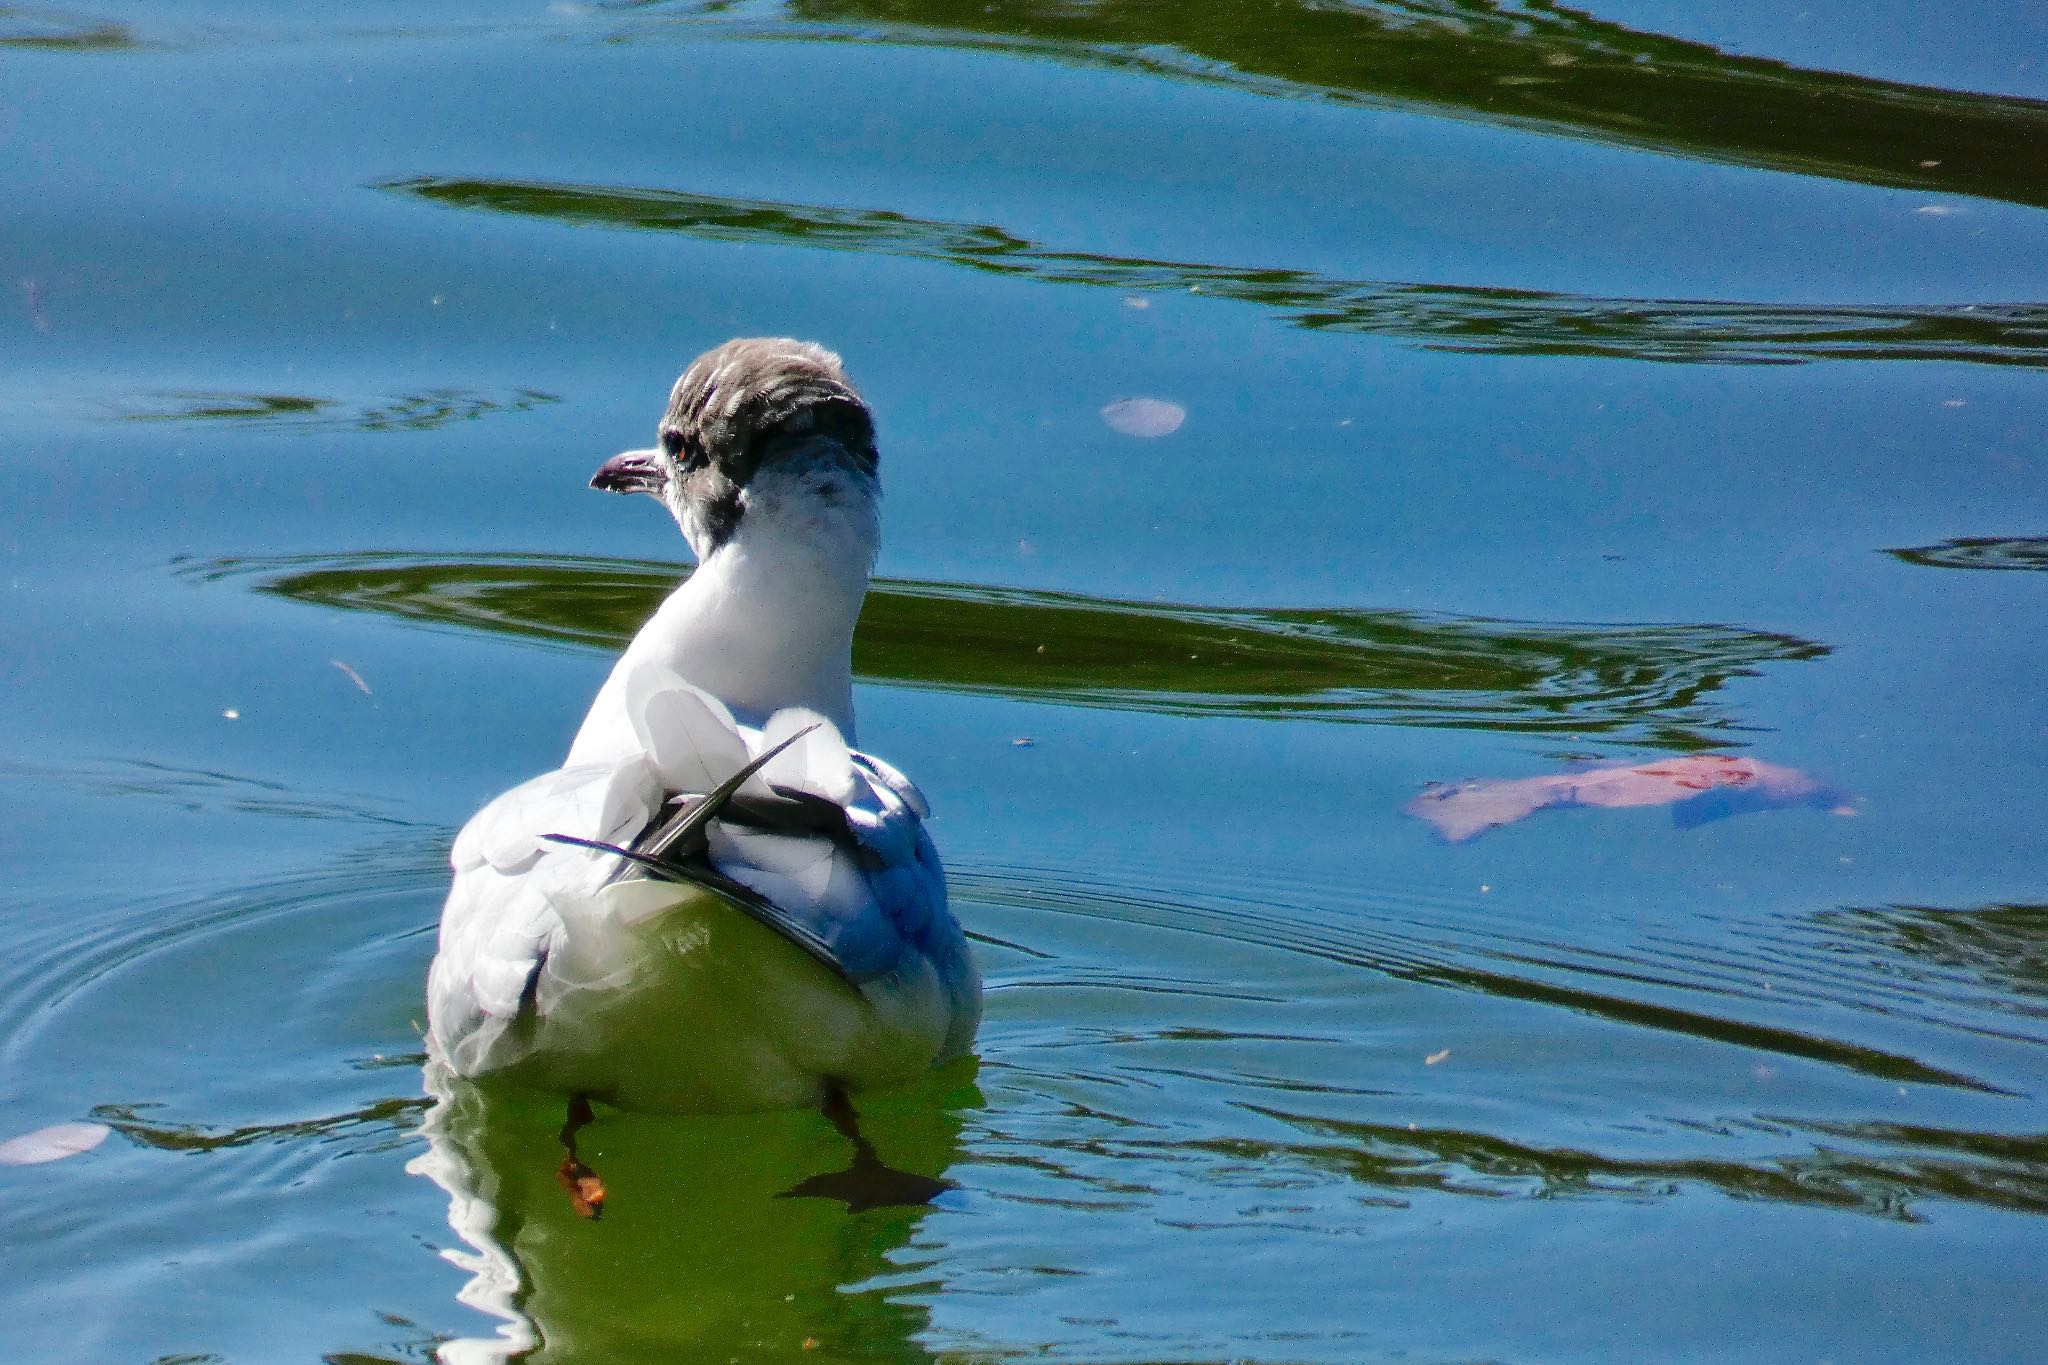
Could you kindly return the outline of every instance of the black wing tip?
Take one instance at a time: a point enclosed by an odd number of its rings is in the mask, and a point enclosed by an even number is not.
[[[607,842],[557,833],[544,833],[538,837],[548,842],[606,852],[647,869],[670,881],[688,880],[682,869],[654,857]]]
[[[700,886],[716,893],[736,910],[792,943],[851,988],[859,984],[848,966],[824,939],[757,892],[711,869],[691,870],[607,842],[549,832],[539,837],[549,842],[607,852],[647,870],[666,882]]]

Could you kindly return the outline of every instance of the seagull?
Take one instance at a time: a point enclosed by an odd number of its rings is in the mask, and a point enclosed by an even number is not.
[[[460,1078],[496,1077],[572,1100],[568,1147],[592,1100],[646,1112],[729,1112],[813,1106],[841,1115],[847,1093],[903,1083],[970,1050],[980,1017],[980,979],[948,900],[923,793],[891,764],[856,749],[850,644],[879,543],[878,461],[872,415],[834,353],[801,340],[734,339],[700,356],[676,381],[653,448],[627,451],[603,463],[591,487],[660,499],[680,526],[698,564],[631,641],[601,687],[561,765],[493,799],[460,830],[428,988],[429,1059]]]

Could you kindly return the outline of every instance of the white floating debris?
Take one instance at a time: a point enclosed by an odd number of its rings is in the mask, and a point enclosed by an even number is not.
[[[338,659],[333,659],[329,661],[332,666],[339,670],[366,696],[372,695],[372,690],[358,671],[345,662]]]
[[[93,1123],[64,1123],[43,1128],[0,1142],[0,1164],[21,1166],[45,1163],[89,1152],[98,1146],[109,1136],[111,1129],[105,1125]]]
[[[1182,426],[1188,416],[1184,407],[1166,400],[1148,397],[1139,397],[1112,402],[1100,410],[1101,419],[1116,432],[1133,437],[1156,438],[1172,434]]]
[[[221,715],[224,719],[233,720],[238,720],[241,714],[238,709],[229,708],[222,711]]]

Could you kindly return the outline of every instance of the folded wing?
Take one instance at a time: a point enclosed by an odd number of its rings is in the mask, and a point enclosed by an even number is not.
[[[759,731],[739,724],[722,704],[664,668],[649,668],[630,682],[631,744],[621,734],[612,754],[547,773],[500,795],[466,824],[450,853],[454,876],[429,987],[431,1031],[441,1053],[459,1073],[475,1075],[519,1062],[533,1033],[521,1020],[547,1006],[535,990],[544,965],[571,935],[623,934],[598,892],[617,879],[652,875],[696,884],[772,928],[856,987],[891,976],[913,955],[927,955],[934,933],[958,931],[945,913],[944,875],[922,822],[929,809],[918,789],[891,766],[850,749],[829,720],[797,707],[774,714]],[[556,842],[551,835],[638,851],[695,802],[777,745],[785,746],[743,782],[683,846],[666,850],[656,874],[603,849]]]

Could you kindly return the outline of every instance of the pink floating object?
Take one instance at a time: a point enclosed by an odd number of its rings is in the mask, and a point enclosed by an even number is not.
[[[1187,412],[1182,406],[1163,399],[1140,397],[1111,402],[1100,410],[1101,419],[1118,433],[1141,438],[1155,438],[1169,435],[1178,430],[1186,420]]]
[[[1630,766],[1597,766],[1520,779],[1478,779],[1430,787],[1404,805],[1403,812],[1428,822],[1445,842],[1463,843],[1546,808],[1572,806],[1615,808],[1670,804],[1678,827],[1688,828],[1736,813],[1801,805],[1829,809],[1838,814],[1854,814],[1842,792],[1800,771],[1752,758],[1697,754]]]
[[[0,1164],[21,1166],[45,1163],[89,1152],[98,1146],[109,1136],[111,1129],[105,1125],[88,1123],[64,1123],[43,1128],[0,1142]]]

